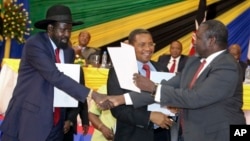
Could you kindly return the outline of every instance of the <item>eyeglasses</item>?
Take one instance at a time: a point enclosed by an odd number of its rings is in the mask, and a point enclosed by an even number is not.
[[[142,48],[149,47],[153,47],[157,44],[153,43],[140,43],[139,42],[138,47]]]

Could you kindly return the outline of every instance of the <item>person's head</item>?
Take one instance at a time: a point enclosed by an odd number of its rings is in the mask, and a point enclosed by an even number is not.
[[[227,41],[228,39],[228,31],[226,27],[222,22],[215,20],[209,20],[202,23],[201,24],[197,31],[196,36],[195,48],[200,57],[205,58],[206,58],[210,55],[216,52],[226,49],[228,45]]]
[[[87,46],[91,38],[91,37],[90,33],[86,31],[82,31],[81,33],[80,31],[78,38],[79,46],[85,47],[86,46]]]
[[[240,45],[236,44],[232,44],[229,48],[229,53],[233,55],[233,57],[237,60],[239,60],[241,55],[241,49]]]
[[[69,7],[62,5],[53,5],[55,6],[51,6],[47,11],[46,15],[46,19],[42,20],[36,22],[34,26],[37,28],[47,30],[48,35],[58,48],[62,48],[63,49],[68,47],[70,36],[71,36],[72,26],[83,24],[83,22],[74,22],[72,19],[71,11],[70,11]]]
[[[179,41],[173,41],[170,45],[170,53],[173,58],[176,58],[180,56],[182,52],[182,43]]]
[[[129,44],[130,44],[135,47],[135,52],[137,60],[143,63],[149,62],[154,52],[155,47],[155,43],[153,41],[151,33],[147,30],[143,29],[134,29],[129,35],[128,40]]]

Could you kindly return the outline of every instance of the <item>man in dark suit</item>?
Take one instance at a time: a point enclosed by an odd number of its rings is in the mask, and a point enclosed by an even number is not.
[[[1,141],[61,141],[63,138],[63,127],[65,115],[65,111],[64,108],[53,108],[54,90],[55,86],[81,102],[85,101],[89,93],[98,104],[103,97],[104,96],[78,83],[58,70],[55,64],[56,62],[65,63],[73,63],[75,57],[73,49],[68,46],[72,28],[72,26],[82,24],[82,22],[73,22],[70,9],[66,6],[60,5],[54,5],[47,10],[46,19],[36,22],[34,27],[48,31],[46,32],[41,32],[30,37],[24,46],[18,74],[18,78],[17,83],[7,109],[4,120],[0,128],[2,135]]]
[[[88,104],[86,99],[84,103],[83,103],[79,101],[78,103],[78,107],[76,108],[66,108],[66,116],[64,126],[64,137],[63,141],[74,141],[74,134],[77,134],[77,117],[79,113],[79,115],[81,120],[83,132],[83,135],[85,135],[88,133],[89,127],[88,109]],[[84,77],[84,73],[82,68],[81,67],[80,74],[80,83],[83,85],[85,85]]]
[[[230,125],[239,125],[246,124],[245,118],[242,109],[243,100],[242,99],[242,91],[243,87],[242,80],[242,75],[239,65],[227,50],[228,31],[224,24],[215,20],[209,20],[202,23],[199,28],[196,35],[197,39],[195,44],[196,50],[200,57],[194,56],[189,58],[182,72],[171,79],[167,81],[163,80],[160,85],[155,85],[154,83],[143,76],[136,74],[134,76],[134,80],[137,86],[143,91],[141,95],[134,92],[130,92],[132,103],[139,107],[149,103],[146,99],[150,100],[151,95],[145,91],[151,92],[156,91],[155,100],[160,101],[161,105],[166,106],[177,107],[181,109],[181,123],[183,130],[184,141],[228,141],[230,136]],[[122,95],[117,97],[109,97],[109,100],[113,102],[114,106],[120,105],[125,103],[125,99]]]
[[[138,140],[147,141],[170,141],[170,134],[169,130],[165,128],[167,128],[167,124],[172,125],[171,120],[165,115],[159,112],[153,112],[147,111],[147,105],[137,109],[131,106],[121,105],[112,109],[111,110],[112,114],[117,120],[116,130],[115,134],[114,141],[140,141]],[[155,44],[150,33],[146,30],[142,29],[136,29],[130,33],[128,40],[129,40],[129,44],[134,45],[139,71],[142,75],[146,75],[147,71],[142,68],[146,63],[151,71],[167,71],[166,67],[156,63],[157,62],[150,61],[151,57],[154,52],[154,48]],[[111,68],[108,76],[107,87],[108,95],[119,94],[131,92],[120,87],[116,73],[114,69],[115,68]],[[154,129],[154,123],[160,125],[160,127]],[[161,127],[166,127],[162,129]]]
[[[229,49],[229,53],[233,55],[233,56],[237,61],[240,65],[241,67],[243,79],[244,82],[245,79],[245,72],[247,67],[247,63],[240,60],[241,54],[241,49],[240,45],[236,44],[232,44],[228,49]]]
[[[79,33],[78,40],[78,46],[72,48],[74,49],[76,54],[80,56],[79,57],[82,59],[86,59],[85,60],[87,64],[91,64],[92,63],[91,60],[93,55],[99,55],[99,57],[101,52],[100,49],[92,47],[89,47],[88,45],[91,39],[91,37],[90,33],[86,31],[83,31]]]
[[[180,54],[182,53],[182,43],[179,41],[173,41],[170,45],[170,54],[166,55],[168,54],[161,55],[158,59],[158,62],[162,64],[167,67],[170,71],[171,72],[175,72],[173,73],[179,72],[183,69],[188,58],[188,56]]]

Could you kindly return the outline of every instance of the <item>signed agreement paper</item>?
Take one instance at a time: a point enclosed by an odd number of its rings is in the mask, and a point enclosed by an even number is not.
[[[134,47],[129,45],[125,45],[127,46],[117,47],[108,47],[108,51],[112,61],[116,74],[118,78],[119,83],[121,87],[122,88],[133,91],[138,92],[140,92],[140,90],[138,87],[137,88],[133,82],[133,75],[134,73],[138,73],[138,68],[135,54]]]
[[[54,88],[54,107],[77,107],[78,105],[78,101],[63,91],[55,87]],[[59,71],[63,72],[66,76],[67,75],[76,81],[79,82],[80,76],[80,65],[78,64],[64,64],[56,63],[57,68],[58,66]]]

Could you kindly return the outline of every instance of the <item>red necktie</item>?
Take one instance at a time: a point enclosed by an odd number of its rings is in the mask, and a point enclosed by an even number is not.
[[[206,60],[203,60],[195,74],[189,86],[189,88],[192,88],[196,81],[198,77],[198,75],[204,66],[206,62]]]
[[[149,65],[145,64],[144,63],[143,68],[146,72],[146,77],[149,78],[150,78],[150,69]]]
[[[204,66],[206,62],[206,60],[203,60],[196,72],[189,86],[190,90],[192,88],[196,81],[198,77],[198,75]],[[180,112],[180,130],[183,134],[183,125],[184,121],[183,116],[183,109],[181,109]]]
[[[54,110],[54,125],[55,125],[59,122],[60,116],[60,108],[59,107],[55,107]],[[55,51],[56,64],[57,63],[61,63],[60,59],[59,54],[60,49],[58,47]]]
[[[176,60],[174,58],[173,63],[170,69],[170,72],[174,73],[175,68],[176,64]]]

